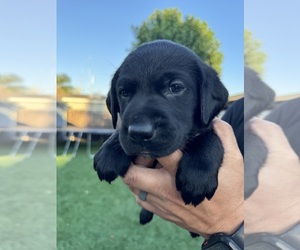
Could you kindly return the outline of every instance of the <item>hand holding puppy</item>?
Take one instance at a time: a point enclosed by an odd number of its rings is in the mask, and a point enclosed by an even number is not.
[[[245,202],[245,234],[260,233],[268,233],[279,234],[284,232],[290,228],[300,220],[300,166],[298,157],[291,147],[281,128],[274,123],[259,119],[253,119],[251,122],[251,127],[254,133],[258,135],[264,142],[268,150],[267,158],[258,175],[258,187],[253,193]]]
[[[182,152],[178,150],[166,157],[158,158],[158,163],[155,169],[144,167],[153,165],[153,160],[149,159],[140,158],[136,161],[136,165],[132,165],[123,179],[133,192],[139,205],[164,219],[172,222],[181,227],[193,232],[201,235],[207,238],[214,233],[221,232],[232,234],[238,227],[242,223],[244,215],[243,205],[244,201],[244,189],[243,159],[238,148],[232,129],[228,124],[218,119],[214,119],[214,130],[221,140],[225,151],[223,162],[219,172],[219,184],[215,194],[210,201],[206,199],[197,206],[189,205],[185,204],[176,188],[175,181],[175,176],[179,162],[182,156]],[[146,201],[142,201],[138,196],[140,189],[148,193]]]

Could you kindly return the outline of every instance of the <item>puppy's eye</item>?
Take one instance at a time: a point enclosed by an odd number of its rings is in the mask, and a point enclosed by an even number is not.
[[[185,88],[182,82],[180,81],[173,81],[170,85],[169,87],[169,91],[173,93],[179,93],[185,89]]]
[[[130,95],[129,91],[122,89],[124,90],[120,90],[119,93],[119,95],[123,97],[128,97]]]

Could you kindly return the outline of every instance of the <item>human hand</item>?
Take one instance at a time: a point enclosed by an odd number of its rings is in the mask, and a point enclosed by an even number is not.
[[[300,167],[298,157],[291,147],[281,128],[275,124],[258,118],[251,120],[251,127],[254,133],[258,135],[264,142],[268,150],[266,162],[260,170],[258,177],[259,184],[257,188],[249,198],[245,202],[245,222],[244,226],[245,234],[260,233],[262,232],[269,233],[279,234],[286,231],[299,221],[300,217]]]
[[[220,232],[231,234],[235,231],[243,221],[244,213],[243,207],[244,199],[244,178],[243,159],[238,148],[232,129],[228,124],[218,119],[214,119],[214,130],[221,140],[224,148],[224,157],[222,165],[219,171],[219,185],[212,199],[208,200],[206,199],[197,206],[189,205],[185,204],[176,188],[175,181],[175,177],[179,162],[183,153],[179,150],[168,156],[157,159],[158,163],[155,169],[144,167],[153,165],[153,160],[140,157],[136,160],[136,165],[132,164],[127,173],[123,179],[133,192],[139,205],[166,220],[170,221],[187,230],[201,235],[206,238],[215,233]],[[148,193],[146,201],[142,201],[137,197],[140,190],[146,191]]]

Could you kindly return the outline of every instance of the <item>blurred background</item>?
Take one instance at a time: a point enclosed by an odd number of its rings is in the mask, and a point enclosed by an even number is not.
[[[299,81],[297,72],[299,67],[298,59],[300,52],[299,46],[300,38],[300,32],[297,26],[299,22],[298,11],[300,4],[295,0],[290,0],[286,2],[279,0],[275,1],[250,1],[246,0],[244,3],[244,42],[245,54],[244,61],[246,66],[254,70],[265,84],[267,84],[275,93],[275,98],[260,116],[265,117],[271,110],[283,102],[300,97]]]
[[[55,85],[56,71],[56,1],[40,1],[30,0],[25,2],[16,0],[10,1],[0,1],[1,14],[0,19],[0,30],[1,36],[0,57],[0,184],[0,249],[56,249],[56,151],[55,147],[56,135],[56,89]]]
[[[244,136],[245,144],[244,162],[245,166],[245,232],[253,234],[245,238],[245,249],[271,249],[279,247],[279,238],[285,235],[289,238],[282,241],[286,249],[298,249],[300,245],[299,240],[290,240],[300,234],[296,232],[300,220],[299,191],[300,167],[299,163],[300,151],[300,136],[299,132],[300,126],[300,81],[298,76],[300,51],[299,47],[300,41],[300,31],[298,27],[299,19],[298,11],[300,7],[300,2],[295,0],[283,1],[278,0],[274,1],[244,0],[244,19],[245,31],[244,35],[245,65],[253,71],[245,70],[244,86],[245,90],[244,114],[245,118]],[[258,116],[276,125],[277,131],[263,140],[253,134],[247,122],[252,116]],[[269,131],[272,131],[270,123],[262,123],[257,129],[263,135],[267,135]],[[269,244],[266,239],[271,239],[267,236],[263,241],[261,232],[276,235],[276,240]],[[264,128],[262,124],[270,124]],[[259,201],[251,202],[259,197]],[[262,178],[264,170],[266,177]],[[274,229],[279,225],[279,230]],[[278,164],[281,160],[284,164]],[[277,163],[279,168],[275,169]],[[251,221],[253,227],[251,232]],[[296,209],[296,213],[291,212]],[[277,146],[280,150],[276,151]],[[291,180],[295,177],[295,181]]]
[[[299,80],[297,76],[299,48],[299,35],[297,11],[300,7],[296,0],[282,1],[243,1],[237,0],[223,1],[183,1],[175,0],[157,1],[115,1],[47,0],[43,1],[31,0],[24,2],[16,0],[5,0],[0,3],[2,13],[0,19],[1,44],[0,49],[0,201],[0,233],[1,249],[125,249],[147,249],[197,249],[203,239],[191,239],[187,232],[156,217],[149,225],[143,227],[138,224],[139,208],[129,191],[119,179],[111,185],[100,183],[92,165],[92,157],[102,144],[113,131],[110,116],[105,104],[106,95],[109,89],[112,76],[129,52],[142,43],[158,39],[169,39],[191,48],[207,63],[216,69],[230,94],[228,105],[244,96],[244,64],[254,69],[259,75],[276,93],[275,99],[260,115],[265,116],[278,104],[299,96]]]

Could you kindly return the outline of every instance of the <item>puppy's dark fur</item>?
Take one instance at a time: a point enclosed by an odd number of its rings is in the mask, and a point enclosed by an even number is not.
[[[198,205],[204,198],[211,199],[214,194],[218,184],[218,171],[223,159],[223,148],[219,139],[213,131],[211,121],[222,109],[227,102],[228,92],[220,81],[216,72],[202,61],[195,53],[183,46],[169,41],[161,40],[142,45],[128,55],[113,77],[107,99],[107,106],[112,116],[113,126],[117,125],[118,113],[122,121],[120,128],[104,143],[94,158],[94,167],[98,174],[100,180],[112,181],[119,175],[124,176],[131,162],[139,155],[155,158],[169,155],[177,149],[183,150],[184,154],[180,162],[176,177],[176,186],[186,204]],[[143,224],[151,220],[152,216],[149,212],[142,211],[140,220]]]

